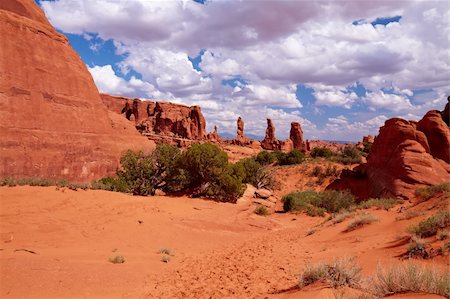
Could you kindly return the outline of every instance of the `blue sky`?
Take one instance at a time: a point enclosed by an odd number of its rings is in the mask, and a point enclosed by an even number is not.
[[[429,109],[442,109],[449,93],[448,25],[449,7],[441,2],[342,2],[282,1],[242,1],[167,1],[155,2],[142,0],[116,1],[58,0],[60,1],[38,1],[54,26],[68,37],[71,44],[86,64],[101,92],[155,100],[171,101],[190,105],[199,104],[205,114],[208,131],[218,124],[220,134],[235,135],[237,116],[244,117],[246,134],[263,137],[268,116],[272,118],[277,129],[276,134],[279,139],[287,138],[291,121],[300,121],[307,139],[316,139],[356,141],[368,134],[376,134],[379,128],[389,117],[419,118]]]

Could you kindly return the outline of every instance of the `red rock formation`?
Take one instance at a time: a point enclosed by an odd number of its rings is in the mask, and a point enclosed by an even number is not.
[[[281,150],[281,145],[280,141],[276,139],[275,134],[275,127],[273,124],[272,120],[268,118],[267,121],[267,126],[266,133],[265,137],[263,141],[261,141],[261,146],[263,149],[270,150]]]
[[[217,126],[214,126],[214,131],[210,133],[208,133],[207,138],[210,142],[216,143],[220,143],[222,142],[222,138],[220,137],[218,133],[218,129]]]
[[[387,120],[384,126],[380,128],[379,134],[375,139],[366,163],[359,166],[353,171],[344,173],[339,180],[332,183],[328,188],[335,189],[349,189],[356,195],[361,198],[388,196],[396,196],[406,198],[412,197],[416,188],[425,185],[431,185],[450,181],[450,166],[447,160],[442,159],[447,157],[450,139],[450,132],[437,111],[429,111],[419,123],[396,118]],[[447,150],[447,154],[439,148],[438,144]]]
[[[425,134],[430,148],[430,152],[433,157],[444,161],[450,164],[450,131],[447,126],[444,122],[441,113],[438,111],[434,110],[428,112],[424,117],[424,118],[417,123],[417,129]]]
[[[154,133],[168,136],[173,135],[182,138],[196,140],[204,140],[206,137],[206,123],[199,106],[186,107],[187,106],[163,102],[157,102],[154,111],[154,124],[153,129]]]
[[[132,99],[120,96],[113,96],[106,94],[100,94],[103,102],[109,110],[115,112],[119,114],[125,114],[125,117],[129,120],[134,120],[136,125],[148,118],[148,116],[154,114],[155,102],[149,101],[142,101],[138,99]]]
[[[292,140],[293,144],[293,148],[299,150],[303,152],[307,152],[305,141],[304,143],[303,136],[303,132],[301,127],[299,123],[297,122],[292,122],[291,125],[290,136],[290,140]]]
[[[237,133],[236,138],[231,141],[231,143],[235,145],[246,146],[250,145],[252,142],[253,141],[247,138],[246,137],[244,131],[244,122],[242,118],[240,117],[238,117],[237,122]]]
[[[358,149],[363,150],[364,150],[367,145],[370,144],[370,145],[373,144],[374,140],[374,136],[370,135],[366,136],[364,136],[362,141],[358,142],[356,146]]]
[[[2,135],[0,142],[0,176],[63,178],[75,181],[89,181],[115,172],[121,152],[129,148],[153,148],[153,144],[138,134],[129,123],[110,117],[107,110],[103,104],[93,80],[85,65],[70,45],[66,37],[55,30],[47,20],[44,14],[33,0],[9,0],[0,2],[0,34],[2,41],[0,45],[0,129]]]
[[[106,94],[102,94],[102,100],[109,110],[119,114],[125,114],[125,117],[129,119],[135,118],[137,128],[148,137],[157,141],[167,141],[169,136],[178,139],[186,139],[186,142],[182,142],[181,144],[191,144],[188,140],[203,140],[207,138],[206,133],[206,122],[199,106],[193,106],[191,107],[183,105],[165,102],[142,101],[137,99],[132,99],[124,97],[111,96]],[[175,144],[179,144],[181,142],[169,142]]]
[[[450,95],[447,99],[448,101],[444,109],[441,113],[444,121],[447,125],[448,126],[450,126]]]

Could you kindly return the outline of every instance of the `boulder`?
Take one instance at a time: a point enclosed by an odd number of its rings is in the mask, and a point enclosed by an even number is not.
[[[264,189],[259,189],[255,190],[254,196],[258,198],[265,199],[266,199],[272,196],[272,192],[270,190]]]
[[[275,203],[272,202],[267,200],[261,199],[254,199],[253,202],[257,204],[262,205],[268,208],[271,208],[275,206]]]
[[[0,177],[41,177],[57,179],[63,178],[73,181],[85,182],[115,173],[122,152],[130,148],[150,150],[154,149],[154,144],[139,134],[130,123],[110,116],[101,99],[95,84],[85,64],[73,49],[65,36],[57,32],[50,24],[42,11],[33,0],[9,0],[0,2],[0,34],[2,41],[0,45],[0,128],[2,135],[0,142]]]

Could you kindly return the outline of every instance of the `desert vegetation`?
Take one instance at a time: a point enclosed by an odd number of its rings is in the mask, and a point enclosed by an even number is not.
[[[291,165],[300,164],[305,160],[304,154],[300,151],[295,149],[287,153],[280,151],[276,151],[270,152],[266,151],[262,151],[253,159],[262,165],[269,165],[273,164],[282,166],[285,165]]]
[[[375,295],[379,297],[387,296],[399,293],[412,292],[423,292],[440,295],[449,298],[450,296],[450,275],[448,271],[443,271],[435,268],[417,264],[412,262],[407,262],[389,267],[378,265],[376,272],[370,279],[368,283],[369,285],[368,289]]]
[[[299,282],[299,288],[321,281],[333,288],[337,288],[345,286],[354,288],[364,292],[357,298],[378,298],[402,293],[413,292],[421,292],[440,295],[449,298],[450,294],[450,276],[449,272],[441,269],[418,264],[413,262],[405,262],[387,267],[379,264],[374,274],[370,276],[366,279],[362,279],[360,274],[361,268],[354,258],[341,258],[325,263],[320,263],[313,265],[308,265],[300,277]]]
[[[450,211],[442,211],[420,222],[416,225],[410,228],[410,232],[419,237],[424,238],[430,237],[436,235],[438,231],[448,228],[450,225]]]
[[[283,197],[283,207],[284,211],[303,211],[312,216],[323,216],[325,212],[332,213],[338,212],[342,210],[346,210],[355,205],[355,197],[347,191],[340,191],[329,190],[321,192],[311,191],[294,192]]]
[[[361,163],[363,154],[356,146],[352,145],[347,145],[341,151],[334,152],[330,149],[326,147],[316,147],[312,149],[310,154],[312,158],[317,158],[322,157],[334,162],[340,163],[345,165],[350,164],[356,164]]]
[[[355,287],[359,286],[361,278],[360,276],[361,268],[356,262],[354,258],[340,258],[327,263],[321,263],[313,265],[307,265],[305,270],[299,280],[299,287],[302,288],[318,281],[322,281],[335,288],[344,286]]]
[[[345,232],[349,232],[355,230],[373,222],[378,221],[378,218],[375,216],[371,214],[367,213],[361,213],[358,217],[349,224],[345,230]]]
[[[418,188],[416,189],[415,194],[420,200],[420,201],[424,201],[428,200],[434,196],[438,194],[446,194],[447,197],[450,197],[450,182],[446,182],[448,183],[445,183],[429,186]]]

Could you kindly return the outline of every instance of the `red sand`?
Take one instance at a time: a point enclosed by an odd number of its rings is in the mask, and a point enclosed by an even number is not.
[[[342,256],[355,256],[362,266],[364,275],[372,274],[378,263],[389,264],[400,261],[396,256],[404,251],[404,246],[387,248],[416,219],[395,222],[396,208],[388,212],[375,210],[369,212],[379,217],[380,221],[349,233],[342,232],[351,220],[334,225],[329,222],[317,227],[324,219],[292,214],[273,214],[265,218],[253,214],[254,206],[244,199],[238,205],[181,197],[139,197],[103,191],[75,191],[50,187],[0,187],[0,298],[255,298],[313,298],[314,291],[288,293],[282,292],[296,286],[300,274],[306,263],[326,260]],[[158,249],[170,248],[174,255],[168,263],[162,263]],[[123,255],[127,261],[122,264],[112,264],[107,260],[114,255]],[[445,258],[437,258],[430,262],[441,266],[449,263]],[[306,232],[315,225],[318,232],[306,237]],[[326,289],[318,292],[330,292]]]

